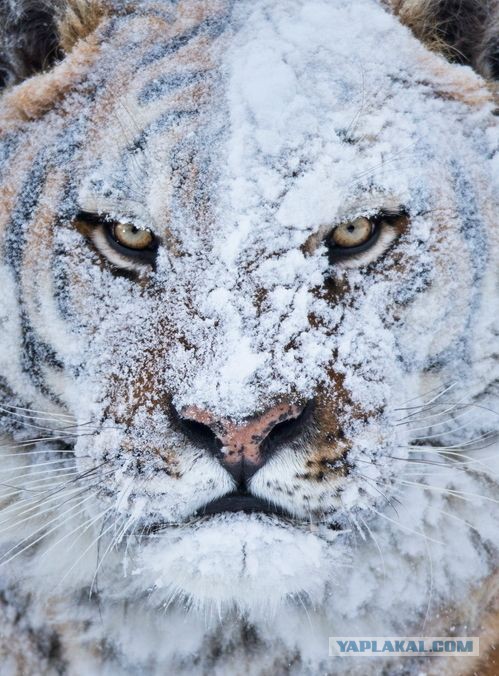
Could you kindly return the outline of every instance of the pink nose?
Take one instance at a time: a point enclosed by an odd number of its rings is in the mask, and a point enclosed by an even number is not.
[[[218,442],[219,452],[217,456],[223,466],[238,480],[251,477],[270,457],[275,446],[281,441],[290,441],[300,433],[305,405],[282,403],[269,409],[260,415],[239,423],[226,419],[217,417],[208,411],[194,406],[189,406],[181,411],[180,416],[184,431],[199,432],[203,429],[210,432]]]

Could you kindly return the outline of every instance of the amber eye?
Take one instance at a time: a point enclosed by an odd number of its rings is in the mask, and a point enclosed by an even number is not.
[[[119,268],[132,269],[134,264],[140,265],[145,264],[154,267],[161,240],[148,228],[141,228],[128,221],[122,221],[114,220],[107,215],[85,211],[79,211],[75,218],[76,227],[85,235],[91,238],[99,251]]]
[[[360,253],[370,248],[377,240],[380,232],[382,219],[376,216],[371,218],[362,217],[337,225],[326,238],[326,246],[328,247],[330,259],[333,261]]]
[[[362,245],[369,241],[373,233],[374,225],[370,220],[364,217],[360,217],[352,221],[337,226],[330,235],[331,243],[342,248],[348,248],[357,247]]]
[[[122,246],[137,251],[141,251],[152,248],[155,240],[153,233],[148,229],[141,229],[130,223],[117,223],[112,226],[112,233],[117,242]]]

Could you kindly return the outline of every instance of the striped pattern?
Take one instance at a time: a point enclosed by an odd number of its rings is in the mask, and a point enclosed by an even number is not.
[[[318,520],[320,547],[365,518],[375,534],[401,540],[399,567],[424,578],[424,548],[410,552],[411,536],[386,525],[397,500],[412,512],[411,491],[400,483],[401,471],[413,451],[409,427],[397,424],[406,402],[421,401],[424,392],[440,392],[459,381],[459,394],[486,410],[497,378],[497,326],[489,306],[497,291],[497,199],[492,186],[490,165],[494,127],[492,94],[479,77],[451,66],[413,42],[401,56],[407,67],[382,74],[386,91],[370,91],[377,66],[367,63],[362,77],[333,45],[304,55],[318,60],[310,75],[319,78],[324,63],[330,68],[325,79],[309,84],[307,72],[296,69],[296,88],[305,101],[294,117],[317,115],[294,147],[286,136],[295,119],[285,120],[280,89],[242,81],[245,49],[252,59],[267,36],[250,36],[245,24],[269,13],[270,34],[292,45],[293,33],[278,32],[287,12],[308,22],[307,0],[246,3],[227,0],[179,0],[175,2],[144,2],[112,14],[101,13],[81,41],[67,41],[67,58],[55,68],[8,90],[0,101],[0,284],[6,299],[0,315],[0,404],[76,417],[75,463],[87,461],[100,480],[90,514],[108,509],[124,534],[169,524],[173,582],[159,605],[199,597],[177,584],[175,550],[184,529],[200,548],[187,524],[197,510],[234,487],[213,458],[181,436],[171,420],[171,407],[198,406],[235,421],[260,413],[282,400],[315,402],[307,433],[256,474],[250,489],[304,521]],[[405,208],[391,243],[358,265],[330,270],[323,252],[324,234],[346,214],[371,213],[395,205]],[[120,269],[80,212],[96,213],[154,230],[161,244],[155,270]],[[316,187],[319,207],[325,200],[324,185],[330,190],[332,222],[299,223],[302,203]],[[494,576],[491,547],[477,526],[462,539],[483,562],[482,578]],[[414,511],[417,530],[423,529],[426,513],[440,519],[437,505],[450,510],[454,493]],[[423,428],[444,443],[456,433],[455,409],[446,420]],[[472,468],[460,485],[492,495],[495,478],[480,483]],[[458,437],[463,444],[490,428],[486,415]],[[331,111],[321,109],[321,104],[335,87],[345,98]],[[391,16],[386,39],[411,40]],[[154,587],[162,572],[144,565],[145,589]],[[354,562],[369,575],[378,575],[372,548],[369,559]],[[382,27],[386,18],[375,0],[361,0],[362,7],[372,10]],[[130,546],[138,561],[150,544],[139,536]],[[320,606],[308,573],[303,598]],[[332,563],[334,544],[316,567],[317,577]],[[107,604],[101,626],[115,628],[112,603]],[[477,618],[492,599],[492,591],[473,605]],[[426,610],[420,599],[412,605],[409,624]],[[437,591],[450,609],[454,603],[443,583]],[[329,586],[323,604],[336,622]],[[291,575],[293,594],[302,601],[297,575]],[[332,76],[345,60],[345,82]],[[290,69],[296,56],[290,46],[285,60]],[[339,1],[344,14],[361,10]],[[347,550],[354,557],[358,541],[349,540]],[[428,619],[432,628],[440,626],[437,612]],[[465,503],[458,519],[472,518]],[[91,628],[97,615],[85,606]],[[235,378],[249,364],[247,378]],[[44,550],[43,539],[30,553]],[[407,104],[397,99],[407,89]],[[230,560],[223,572],[231,579]]]

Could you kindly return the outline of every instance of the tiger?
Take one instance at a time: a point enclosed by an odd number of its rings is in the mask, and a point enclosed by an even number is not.
[[[0,675],[144,675],[497,674],[499,625],[497,424],[499,141],[497,86],[499,75],[499,2],[493,0],[129,0],[2,0],[0,47],[0,426]],[[330,637],[480,637],[476,656],[329,656]]]

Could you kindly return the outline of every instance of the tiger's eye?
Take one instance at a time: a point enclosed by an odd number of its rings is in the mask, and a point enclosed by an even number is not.
[[[331,243],[336,246],[342,248],[351,248],[360,246],[369,241],[373,233],[373,226],[370,220],[364,217],[360,217],[355,220],[338,225],[333,231],[330,236]]]
[[[114,236],[118,243],[127,248],[138,250],[142,250],[150,248],[154,241],[154,234],[148,229],[140,229],[130,223],[119,223],[114,226],[113,232]]]

